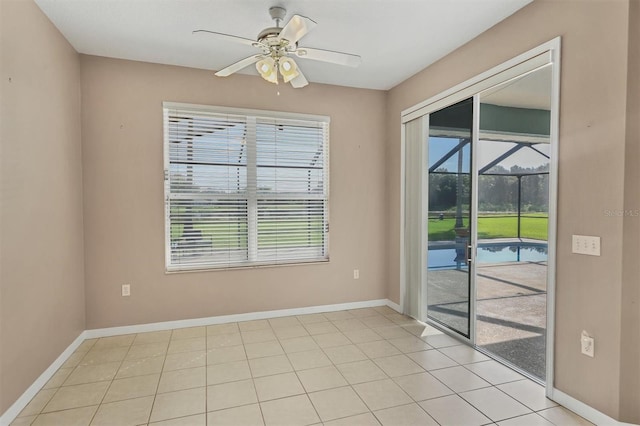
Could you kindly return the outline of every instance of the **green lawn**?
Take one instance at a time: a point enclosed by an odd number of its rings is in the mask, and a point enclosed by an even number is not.
[[[487,215],[478,217],[478,239],[505,238],[513,238],[517,237],[517,215],[509,215],[493,216]],[[527,213],[526,216],[521,218],[521,237],[534,239],[547,240],[547,231],[548,219],[546,214],[538,213]],[[455,230],[454,232],[455,219],[451,218],[447,218],[443,220],[433,219],[428,220],[428,232],[430,241],[451,241],[455,239]],[[464,220],[464,226],[468,227],[468,221]]]
[[[260,248],[281,247],[315,246],[323,244],[322,220],[315,220],[310,222],[293,220],[289,222],[279,221],[261,221],[258,225],[258,244]],[[202,239],[211,241],[212,249],[247,248],[247,225],[243,223],[221,222],[217,223],[205,222],[195,222],[194,228],[200,231]],[[478,216],[478,239],[507,238],[517,238],[517,214],[494,216],[488,215]],[[546,215],[541,213],[527,213],[525,217],[521,217],[521,237],[542,240],[546,240],[548,219]],[[451,241],[455,239],[455,219],[447,218],[443,220],[433,219],[428,220],[428,229],[429,241]],[[171,228],[171,241],[176,241],[183,237],[183,225],[173,224]],[[469,222],[465,220],[463,224],[466,228]],[[276,239],[276,228],[279,234]]]

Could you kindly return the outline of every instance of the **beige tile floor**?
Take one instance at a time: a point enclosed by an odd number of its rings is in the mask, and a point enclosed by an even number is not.
[[[419,425],[585,425],[590,423],[546,398],[542,387],[429,326],[423,338],[424,326],[386,307],[380,307],[188,328],[86,340],[56,373],[14,421],[12,425],[114,425],[194,425]]]

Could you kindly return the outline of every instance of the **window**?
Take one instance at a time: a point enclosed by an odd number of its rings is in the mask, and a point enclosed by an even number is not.
[[[165,165],[166,263],[168,271],[324,261],[328,259],[328,176],[329,118],[324,117],[179,104],[164,103]]]

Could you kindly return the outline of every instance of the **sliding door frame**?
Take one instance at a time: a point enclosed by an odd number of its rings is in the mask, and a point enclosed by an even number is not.
[[[560,53],[561,39],[557,37],[491,69],[401,112],[401,183],[400,284],[400,308],[406,313],[405,298],[407,296],[405,238],[405,179],[406,123],[420,117],[427,122],[429,114],[467,98],[473,97],[474,107],[474,118],[472,148],[476,148],[479,137],[479,94],[487,89],[552,64],[550,143],[549,206],[548,237],[546,358],[546,395],[551,396],[553,390],[554,372],[555,302],[555,289],[557,233],[558,153],[559,117]],[[475,322],[476,309],[475,302],[475,249],[469,270],[472,274],[471,289],[474,294],[471,299],[470,314],[473,319],[468,340],[454,332],[447,333],[474,346],[476,337]],[[420,292],[421,304],[425,297],[426,269],[422,268],[423,277],[420,281]],[[472,198],[477,204],[477,179],[472,179]],[[420,310],[419,320],[427,322],[426,308]],[[477,232],[472,232],[472,247],[477,247]],[[472,208],[472,220],[477,224],[477,209]],[[476,159],[473,155],[472,173],[477,172]],[[426,182],[426,165],[424,165],[421,182]],[[427,259],[421,259],[423,264]]]
[[[472,151],[470,172],[471,180],[471,194],[470,210],[471,208],[470,227],[471,231],[470,240],[471,247],[469,259],[471,260],[469,265],[470,277],[470,343],[475,346],[476,342],[476,327],[477,301],[476,280],[477,276],[476,265],[478,225],[478,188],[479,184],[478,167],[478,150],[480,130],[480,93],[473,94],[473,117],[472,132],[471,153]]]

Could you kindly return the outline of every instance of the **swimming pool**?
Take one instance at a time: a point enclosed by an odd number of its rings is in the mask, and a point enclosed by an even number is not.
[[[512,262],[541,262],[547,260],[547,243],[523,242],[518,243],[481,243],[478,248],[476,258],[476,262],[480,264]],[[438,246],[430,247],[428,251],[428,269],[442,269],[459,268],[466,269],[467,265],[463,262],[464,256],[464,248],[456,249],[452,243],[451,245]]]

